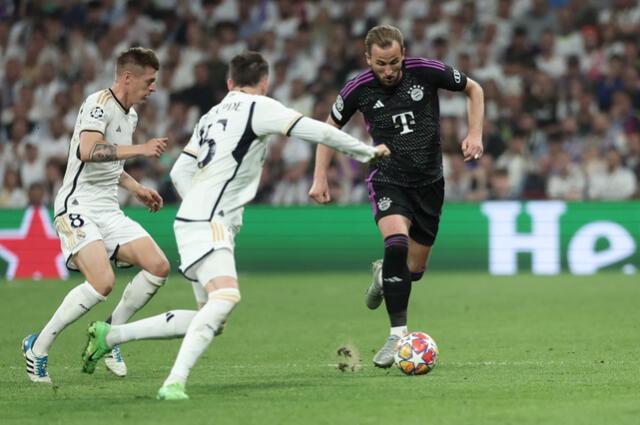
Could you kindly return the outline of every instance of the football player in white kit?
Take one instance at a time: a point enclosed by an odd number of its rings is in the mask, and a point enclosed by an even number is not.
[[[94,93],[87,97],[80,109],[71,140],[67,168],[62,186],[55,199],[55,226],[68,269],[81,271],[86,280],[68,293],[51,319],[39,333],[29,335],[23,340],[22,349],[26,360],[27,374],[32,381],[51,383],[47,370],[48,352],[58,334],[101,301],[111,292],[116,279],[109,260],[114,260],[117,266],[136,265],[142,269],[127,286],[109,321],[114,324],[123,324],[149,300],[165,282],[170,270],[169,263],[162,251],[146,231],[137,223],[124,215],[119,206],[117,195],[118,186],[125,188],[153,212],[163,207],[163,200],[157,192],[141,185],[123,170],[125,159],[136,157],[159,157],[166,148],[166,138],[152,139],[141,145],[132,145],[132,136],[139,118],[131,105],[143,103],[155,91],[159,62],[154,52],[146,48],[136,47],[122,52],[116,60],[115,81],[111,88]],[[108,369],[118,376],[126,376],[126,368],[117,345],[107,354],[106,363]]]
[[[383,145],[371,147],[329,125],[306,117],[266,96],[268,85],[268,64],[258,52],[246,52],[234,57],[230,63],[229,94],[200,119],[189,142],[171,172],[172,179],[183,200],[174,223],[174,228],[181,259],[180,269],[184,276],[193,282],[197,301],[201,307],[200,311],[175,310],[160,315],[116,327],[103,322],[93,322],[89,328],[89,340],[83,356],[85,367],[92,371],[95,362],[115,345],[138,339],[163,338],[185,336],[173,368],[157,394],[158,399],[179,400],[188,398],[185,389],[186,380],[192,367],[214,337],[221,332],[227,318],[240,299],[234,256],[234,238],[241,226],[244,206],[255,197],[267,151],[267,137],[273,134],[294,136],[307,141],[325,144],[362,162],[380,159],[389,155],[389,150]]]

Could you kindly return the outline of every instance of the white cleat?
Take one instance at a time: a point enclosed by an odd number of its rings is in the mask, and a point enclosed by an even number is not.
[[[383,346],[376,354],[373,359],[373,362],[376,367],[384,368],[388,368],[392,366],[394,362],[394,356],[397,349],[398,344],[401,338],[395,335],[390,335],[387,340]]]
[[[383,260],[379,259],[372,263],[372,272],[373,276],[371,285],[369,287],[366,292],[365,299],[365,303],[368,308],[373,310],[378,308],[382,302],[383,298],[382,268],[383,264]]]
[[[32,350],[32,347],[38,335],[39,334],[31,334],[24,338],[22,342],[22,351],[26,361],[26,370],[28,376],[32,382],[47,383],[52,383],[50,376],[48,375],[47,368],[48,356],[39,357],[34,354]]]
[[[127,368],[125,363],[122,357],[119,345],[115,345],[109,353],[105,357],[105,365],[107,369],[117,377],[126,377],[127,373]]]

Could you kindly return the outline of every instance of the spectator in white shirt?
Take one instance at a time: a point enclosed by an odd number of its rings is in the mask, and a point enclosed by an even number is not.
[[[593,174],[589,182],[589,198],[593,200],[599,200],[618,201],[631,198],[635,192],[636,188],[636,181],[634,173],[628,168],[623,165],[621,156],[617,149],[611,148],[607,151],[606,158],[606,165],[605,169]]]
[[[518,197],[521,191],[525,176],[534,168],[534,163],[526,147],[526,142],[524,134],[520,133],[515,133],[508,144],[508,148],[497,160],[495,165],[496,169],[502,169],[506,170],[508,174],[509,192]]]
[[[273,205],[289,205],[304,204],[308,203],[309,198],[307,194],[309,186],[309,182],[307,176],[307,172],[312,153],[309,144],[297,138],[289,138],[279,137],[276,142],[282,149],[281,154],[283,169],[283,174],[282,179],[275,185],[272,201]]]
[[[45,162],[39,153],[38,147],[35,143],[27,142],[24,149],[24,157],[20,164],[20,171],[22,182],[24,187],[29,188],[33,183],[42,182],[45,180]]]
[[[586,181],[583,172],[576,164],[572,163],[571,156],[568,152],[561,152],[555,159],[554,170],[547,184],[547,196],[551,199],[558,199],[571,201],[575,201],[584,199],[584,194],[586,185]]]
[[[5,208],[15,208],[13,209],[24,208],[27,204],[27,199],[26,192],[22,189],[20,179],[20,174],[14,169],[10,167],[7,167],[4,173],[3,184],[0,190],[0,207]]]

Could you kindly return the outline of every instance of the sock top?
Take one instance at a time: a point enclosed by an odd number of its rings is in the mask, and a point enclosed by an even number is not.
[[[150,283],[154,285],[159,287],[164,285],[168,278],[166,277],[162,277],[156,276],[150,273],[145,270],[142,270],[141,272],[144,278]]]
[[[235,303],[239,302],[241,298],[239,288],[222,288],[214,291],[209,294],[209,299],[214,301],[214,299],[227,301]]]
[[[99,293],[89,282],[85,280],[82,284],[81,284],[84,289],[84,290],[88,291],[90,295],[94,296],[100,301],[105,301],[106,297]]]

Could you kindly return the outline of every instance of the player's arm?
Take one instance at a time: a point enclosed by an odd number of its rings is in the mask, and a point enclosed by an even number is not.
[[[199,149],[202,148],[200,130],[203,118],[196,125],[188,142],[174,164],[170,172],[170,177],[175,188],[181,198],[184,199],[191,186],[192,179],[198,168],[198,157]]]
[[[327,178],[327,171],[331,162],[332,158],[334,154],[334,150],[324,145],[317,145],[312,187],[309,192],[309,196],[317,202],[323,204],[330,202],[331,198]],[[330,115],[325,122],[339,129],[341,128]]]
[[[316,152],[316,158],[312,186],[309,192],[309,196],[317,202],[323,204],[329,203],[331,199],[327,179],[327,172],[334,154],[333,148],[322,145],[318,145]],[[330,114],[325,122],[339,130],[347,123],[358,108],[357,102],[358,94],[358,89],[352,90],[346,89],[353,81],[347,83],[336,99],[332,106]]]
[[[150,212],[155,212],[163,207],[163,199],[158,193],[158,192],[139,183],[130,175],[126,172],[123,171],[120,176],[119,181],[119,185],[130,192],[132,194],[141,202],[148,207]]]
[[[156,138],[148,140],[145,144],[138,145],[124,146],[114,145],[104,140],[102,133],[97,131],[82,131],[80,135],[79,159],[84,162],[107,162],[127,159],[140,156],[145,157],[158,157],[163,153],[166,148],[166,138]]]
[[[197,160],[195,155],[191,154],[185,150],[177,159],[170,172],[170,177],[174,186],[180,196],[183,200],[191,184],[192,179],[196,171]]]
[[[361,162],[368,162],[378,160],[389,155],[389,151],[385,145],[381,145],[373,147],[355,138],[333,126],[323,122],[307,117],[302,116],[295,126],[289,130],[289,135],[311,142],[318,143],[343,153]]]
[[[482,87],[472,79],[467,77],[467,83],[464,92],[468,97],[467,101],[468,125],[469,130],[467,136],[462,143],[462,151],[465,162],[478,159],[482,156],[483,152],[482,136],[484,115],[484,96]]]

